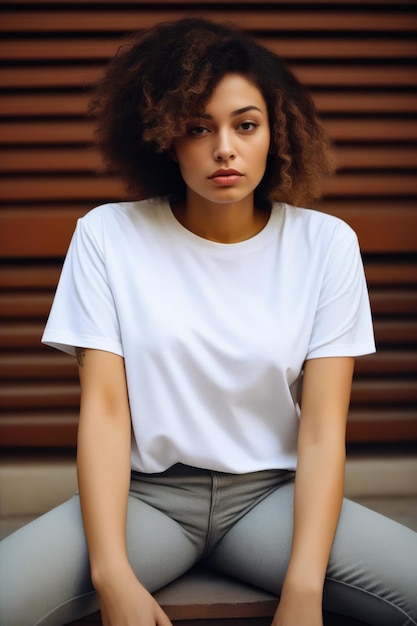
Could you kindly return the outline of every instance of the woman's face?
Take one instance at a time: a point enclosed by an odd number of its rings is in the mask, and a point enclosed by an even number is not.
[[[266,103],[259,89],[244,76],[237,74],[228,74],[219,82],[205,108],[199,115],[189,121],[186,134],[174,142],[174,153],[187,188],[188,195],[210,203],[221,204],[238,203],[253,196],[254,191],[264,175],[270,142],[270,130]]]

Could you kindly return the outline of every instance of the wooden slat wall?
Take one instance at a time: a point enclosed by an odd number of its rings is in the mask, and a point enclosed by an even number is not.
[[[39,344],[64,255],[77,217],[100,202],[126,197],[118,180],[96,175],[101,159],[91,145],[92,125],[85,118],[89,87],[126,34],[156,22],[194,13],[218,20],[233,20],[286,59],[298,77],[310,87],[325,124],[334,139],[339,168],[337,176],[328,182],[320,208],[345,218],[359,233],[369,283],[379,354],[358,360],[348,430],[349,442],[384,442],[417,441],[417,179],[417,126],[415,120],[417,100],[416,41],[417,20],[415,0],[321,0],[255,1],[235,0],[142,2],[124,1],[3,0],[0,12],[0,237],[1,282],[0,287],[0,372],[3,382],[0,393],[0,443],[7,447],[74,446],[79,392],[74,361]]]

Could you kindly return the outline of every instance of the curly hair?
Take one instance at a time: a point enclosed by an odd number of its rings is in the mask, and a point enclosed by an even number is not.
[[[170,156],[173,142],[186,132],[187,120],[205,107],[217,85],[226,74],[233,73],[243,75],[259,89],[267,105],[271,134],[271,145],[264,176],[255,192],[255,205],[261,209],[269,209],[274,201],[306,205],[320,197],[323,177],[333,172],[334,162],[329,140],[323,128],[308,90],[299,83],[282,59],[232,25],[216,23],[200,18],[185,18],[177,21],[161,23],[146,31],[137,33],[129,43],[121,47],[94,90],[88,111],[97,119],[96,139],[107,167],[122,178],[130,192],[141,195],[184,198],[186,189],[177,164]]]

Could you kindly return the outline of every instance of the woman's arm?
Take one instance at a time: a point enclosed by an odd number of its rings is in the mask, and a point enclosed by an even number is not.
[[[90,560],[92,580],[99,595],[104,626],[127,626],[131,624],[137,626],[167,626],[171,623],[151,596],[138,581],[129,563],[126,546],[126,520],[130,473],[131,420],[123,358],[105,351],[77,348],[81,389],[81,398],[77,453],[77,468],[81,507]]]
[[[340,512],[344,490],[345,440],[346,421],[350,399],[354,360],[350,357],[334,357],[309,360],[305,363],[298,444],[298,458],[294,498],[294,527],[290,559],[283,587],[280,604],[274,620],[274,626],[298,626],[303,623],[312,626],[322,626],[322,596],[325,574]]]

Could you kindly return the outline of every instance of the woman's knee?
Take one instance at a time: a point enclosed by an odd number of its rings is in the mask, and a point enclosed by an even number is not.
[[[0,626],[25,626],[36,623],[57,606],[64,604],[70,599],[93,591],[89,571],[86,545],[79,507],[78,498],[74,498],[57,507],[4,539],[0,544]]]
[[[372,618],[372,624],[392,626],[409,626],[417,624],[417,596],[416,592],[417,570],[417,533],[386,517],[346,499],[343,506],[329,563],[327,589],[333,592],[324,594],[326,601],[336,601],[339,606],[344,603],[358,611],[357,617],[365,620]],[[351,596],[355,596],[354,603]]]

